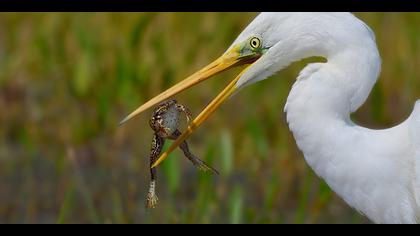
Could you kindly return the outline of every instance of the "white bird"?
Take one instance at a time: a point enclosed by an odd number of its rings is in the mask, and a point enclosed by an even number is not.
[[[308,64],[300,73],[288,96],[285,110],[289,127],[293,134],[298,147],[303,153],[307,162],[320,177],[342,198],[351,206],[376,223],[420,223],[420,100],[418,100],[410,117],[398,126],[382,130],[374,130],[359,126],[350,120],[350,114],[358,109],[366,100],[380,73],[381,61],[372,30],[363,22],[350,13],[262,13],[253,20],[219,59],[144,104],[126,118],[122,123],[132,118],[151,106],[184,90],[224,70],[239,65],[248,65],[202,112],[189,126],[187,130],[153,166],[156,166],[214,112],[220,104],[241,88],[267,78],[293,62],[308,57],[316,56],[325,58],[326,62]]]

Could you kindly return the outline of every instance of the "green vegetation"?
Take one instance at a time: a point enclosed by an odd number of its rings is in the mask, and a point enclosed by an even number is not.
[[[220,171],[220,176],[199,172],[177,151],[162,164],[158,171],[158,188],[159,206],[147,212],[144,206],[149,177],[148,157],[152,136],[147,114],[139,117],[118,129],[118,122],[136,107],[164,89],[186,77],[224,52],[242,29],[252,20],[255,13],[0,13],[0,223],[264,223],[369,222],[336,196],[307,166],[286,124],[283,109],[288,93],[300,69],[311,59],[298,62],[267,80],[245,89],[227,102],[189,140],[192,151]],[[356,13],[374,29],[383,61],[383,68],[380,80],[367,102],[353,117],[358,123],[374,128],[385,128],[403,121],[410,113],[416,99],[420,98],[420,13]],[[240,71],[236,69],[181,94],[176,98],[182,103],[187,104],[195,115]]]

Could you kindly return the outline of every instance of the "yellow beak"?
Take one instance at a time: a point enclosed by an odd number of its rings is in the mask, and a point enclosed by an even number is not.
[[[206,80],[215,75],[232,67],[244,64],[248,64],[256,60],[257,58],[241,57],[235,48],[234,48],[202,69],[175,85],[158,95],[142,105],[120,122],[121,125],[151,107],[185,90],[201,82]],[[160,164],[164,159],[198,128],[229,96],[233,94],[236,89],[235,85],[246,69],[245,69],[233,80],[229,84],[194,120],[190,123],[186,131],[170,146],[168,150],[161,155],[152,166],[151,168],[153,168]]]

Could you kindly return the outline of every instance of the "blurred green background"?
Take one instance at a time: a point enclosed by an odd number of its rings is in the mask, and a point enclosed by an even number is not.
[[[118,129],[118,122],[136,107],[166,88],[189,75],[219,56],[257,13],[0,13],[0,223],[369,223],[369,221],[350,208],[331,191],[307,166],[288,128],[282,111],[289,91],[298,73],[309,60],[295,63],[272,78],[247,88],[224,104],[214,116],[189,139],[191,151],[221,171],[220,176],[199,172],[177,151],[159,167],[157,191],[160,200],[157,209],[146,211],[144,207],[149,178],[148,159],[152,134],[147,122],[150,111]],[[410,114],[416,99],[420,97],[420,13],[354,13],[375,30],[383,64],[382,75],[367,102],[353,117],[358,123],[373,128],[386,128],[401,122]],[[236,68],[175,97],[181,103],[187,104],[195,115],[240,71]]]

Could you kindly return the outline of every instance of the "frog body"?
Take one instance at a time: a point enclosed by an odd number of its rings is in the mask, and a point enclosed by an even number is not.
[[[159,157],[165,143],[166,139],[176,140],[182,133],[178,130],[181,114],[185,114],[188,123],[191,117],[191,113],[187,107],[178,103],[174,98],[163,102],[158,105],[153,112],[149,121],[150,127],[154,130],[154,134],[151,147],[150,158],[150,168],[157,159]],[[179,147],[183,152],[185,157],[189,160],[199,169],[205,171],[211,171],[216,174],[218,174],[217,170],[210,166],[190,152],[187,142],[185,140]],[[151,179],[146,204],[147,208],[153,208],[156,206],[158,199],[155,192],[156,180],[156,168],[151,168]]]
[[[158,105],[158,106],[152,115],[149,123],[150,127],[154,130],[156,134],[163,138],[168,138],[177,130],[179,126],[180,116],[182,111],[186,111],[188,121],[189,119],[189,113],[188,109],[183,106],[178,104],[177,101],[172,99],[164,102]]]

